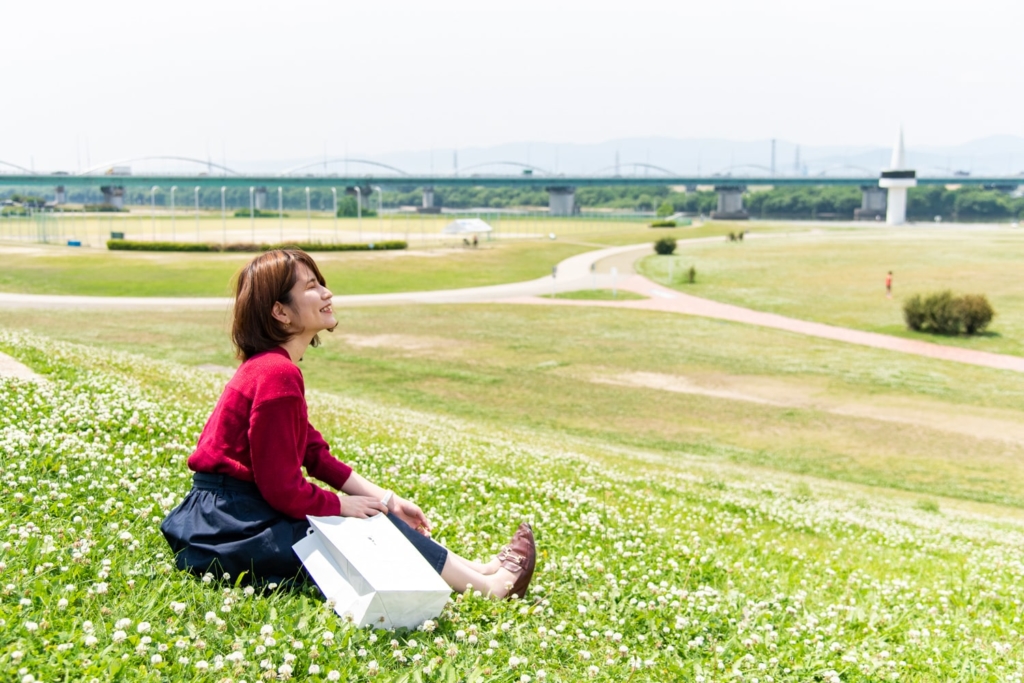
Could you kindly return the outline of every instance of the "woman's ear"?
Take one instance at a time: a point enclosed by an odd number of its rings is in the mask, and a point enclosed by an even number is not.
[[[288,310],[281,302],[275,302],[272,309],[272,317],[279,322],[286,326],[290,326],[290,318]]]

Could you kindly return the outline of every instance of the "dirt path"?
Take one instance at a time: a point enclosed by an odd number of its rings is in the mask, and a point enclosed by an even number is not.
[[[0,353],[0,378],[8,378],[12,377],[17,379],[37,381],[42,378],[26,366],[6,354]]]
[[[853,344],[992,368],[1024,372],[1024,358],[935,344],[796,319],[699,298],[660,286],[635,273],[633,263],[651,251],[651,244],[607,248],[570,257],[557,265],[557,277],[546,277],[526,282],[453,290],[365,295],[335,296],[335,307],[409,304],[500,303],[558,306],[594,306],[658,311],[705,317],[765,327]],[[35,295],[0,293],[0,308],[114,308],[171,310],[183,307],[229,310],[233,300],[225,298],[162,298]],[[616,287],[650,297],[644,300],[620,301],[599,301],[541,298],[543,294]],[[755,235],[750,239],[773,239],[775,234]],[[722,237],[704,237],[693,241],[719,241]]]
[[[1024,358],[941,345],[801,320],[708,300],[665,288],[639,275],[632,275],[619,279],[618,288],[651,297],[645,300],[613,301],[599,301],[522,297],[502,300],[502,303],[569,306],[597,306],[666,312],[705,317],[760,326],[837,341],[945,360],[999,369],[1024,372]]]

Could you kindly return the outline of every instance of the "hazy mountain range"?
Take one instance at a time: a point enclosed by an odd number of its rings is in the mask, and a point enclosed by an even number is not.
[[[754,175],[769,174],[773,166],[772,140],[738,141],[719,139],[684,139],[660,137],[618,139],[595,144],[560,144],[545,142],[523,142],[485,147],[441,148],[373,154],[350,152],[348,164],[338,158],[344,155],[328,153],[326,157],[250,160],[214,158],[210,161],[246,174],[278,174],[290,169],[299,174],[346,174],[395,175],[394,171],[373,164],[382,164],[412,174],[519,174],[525,166],[537,168],[536,173],[573,175],[578,174],[663,175],[667,172],[680,175],[709,175],[713,174]],[[962,171],[976,176],[1024,174],[1024,137],[1000,135],[951,146],[914,146],[908,138],[906,152],[907,165],[922,175],[951,175]],[[891,146],[809,146],[778,139],[774,145],[774,170],[780,175],[874,176],[890,165]],[[197,168],[195,163],[164,158],[145,161],[120,162],[134,173],[194,173],[206,170],[218,176],[221,172],[217,166]],[[0,173],[14,171],[0,167]],[[161,153],[171,155],[176,152],[165,150]]]
[[[544,142],[525,142],[485,147],[405,151],[371,155],[352,153],[350,157],[392,166],[409,173],[503,174],[520,172],[522,167],[516,164],[532,166],[549,173],[566,174],[613,174],[617,169],[620,175],[658,175],[662,169],[684,175],[693,174],[732,173],[738,175],[768,173],[772,166],[772,140],[738,141],[719,139],[683,139],[651,137],[621,139],[593,144],[559,144]],[[908,140],[906,152],[907,164],[921,175],[944,175],[965,171],[973,175],[1003,175],[1024,173],[1024,137],[1003,135],[985,138],[953,146],[913,146]],[[774,166],[777,174],[873,175],[890,165],[891,147],[851,146],[804,146],[778,139],[775,143]],[[314,173],[354,173],[380,174],[389,172],[382,168],[350,161],[346,170],[344,162],[331,162],[335,157],[328,155],[326,165],[318,158],[240,162],[227,161],[230,167],[243,172],[276,172],[306,163],[315,164],[301,172]]]

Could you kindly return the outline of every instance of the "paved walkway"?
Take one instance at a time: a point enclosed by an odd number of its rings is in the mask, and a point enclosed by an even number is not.
[[[992,368],[1024,372],[1024,358],[941,345],[801,320],[699,298],[660,286],[635,273],[631,264],[651,252],[650,242],[638,245],[608,248],[576,255],[558,264],[555,278],[549,276],[530,281],[483,287],[422,292],[335,296],[333,302],[338,307],[400,304],[491,303],[560,306],[590,306],[658,311],[712,318],[754,325],[843,342]],[[185,308],[230,309],[231,298],[153,298],[34,295],[0,293],[0,308],[106,308],[164,310]],[[603,301],[540,298],[544,295],[594,288],[609,289],[615,287],[651,297],[645,300]],[[755,235],[747,239],[772,239],[777,235]],[[724,238],[709,237],[691,241],[716,241]]]

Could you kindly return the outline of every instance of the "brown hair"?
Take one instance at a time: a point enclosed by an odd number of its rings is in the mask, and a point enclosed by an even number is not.
[[[304,264],[322,286],[326,286],[325,280],[312,258],[306,253],[297,249],[276,249],[255,257],[238,272],[232,330],[232,340],[236,348],[238,357],[244,361],[259,353],[288,342],[292,335],[271,315],[275,302],[291,305],[291,290],[296,281],[298,264]],[[310,345],[317,347],[321,341],[315,335]]]

